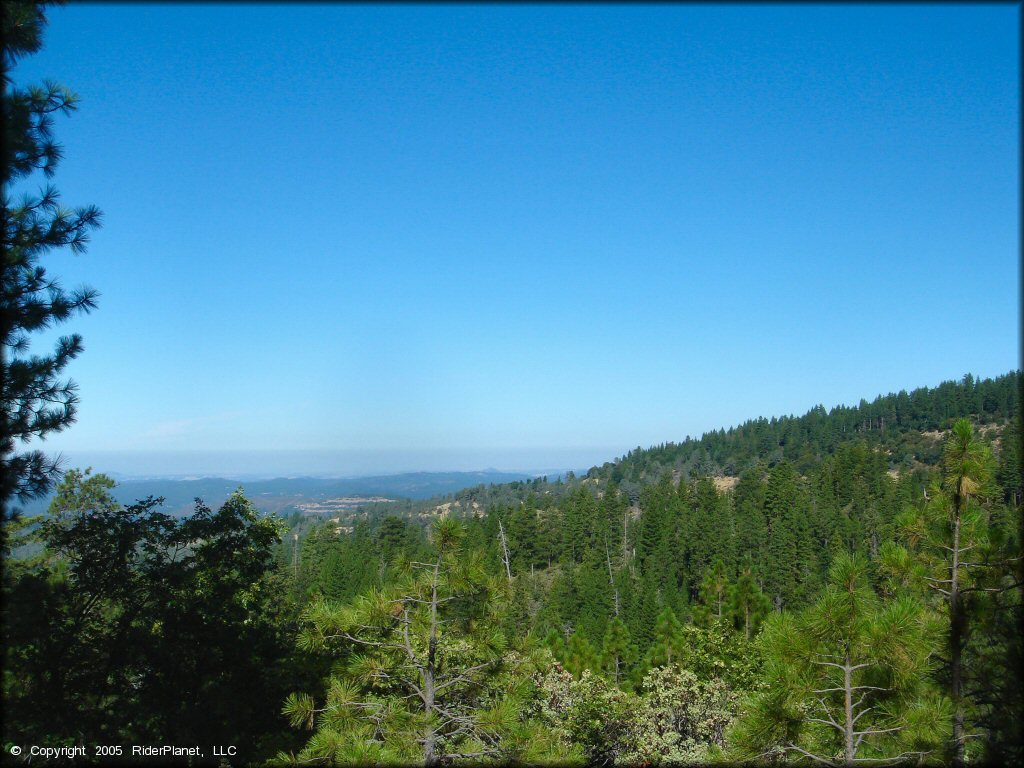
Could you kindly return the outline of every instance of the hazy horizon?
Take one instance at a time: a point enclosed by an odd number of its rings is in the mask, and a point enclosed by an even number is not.
[[[422,451],[294,450],[287,451],[255,450],[138,451],[78,450],[61,452],[63,469],[92,467],[93,471],[127,479],[139,478],[222,477],[230,479],[256,479],[284,477],[356,478],[422,472],[467,472],[490,471],[527,474],[578,471],[613,460],[637,446],[623,449],[549,449],[510,451],[452,450],[426,452]]]
[[[124,478],[222,477],[232,479],[266,479],[280,477],[354,478],[422,472],[467,472],[490,471],[530,474],[578,472],[616,460],[636,448],[646,449],[656,445],[701,438],[706,432],[733,428],[749,420],[802,415],[819,404],[829,410],[837,406],[856,407],[861,398],[838,403],[809,403],[805,408],[784,412],[750,414],[731,423],[712,425],[702,430],[628,445],[531,447],[447,447],[391,449],[386,448],[284,449],[107,450],[73,449],[60,451],[62,468],[91,468],[95,471]],[[871,401],[876,397],[923,387],[935,387],[945,381],[960,380],[960,375],[951,375],[939,381],[897,387],[862,398]],[[993,378],[1020,369],[1013,367],[993,374],[971,374],[977,379]],[[42,449],[55,453],[45,442]]]

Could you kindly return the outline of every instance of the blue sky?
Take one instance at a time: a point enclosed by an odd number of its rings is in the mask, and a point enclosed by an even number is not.
[[[68,204],[97,203],[106,216],[85,257],[52,254],[46,265],[68,285],[88,283],[103,293],[98,311],[67,326],[84,334],[87,351],[70,367],[83,399],[77,424],[44,446],[111,471],[222,471],[228,465],[269,472],[589,466],[627,451],[757,417],[796,413],[962,376],[1002,374],[1018,366],[1019,8],[1012,5],[581,6],[83,5],[52,9],[44,50],[16,67],[17,83],[52,77],[79,91],[82,108],[55,126],[67,156],[54,179]]]

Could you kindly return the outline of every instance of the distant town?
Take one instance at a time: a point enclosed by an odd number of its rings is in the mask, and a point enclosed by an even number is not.
[[[332,498],[295,504],[296,508],[304,515],[319,515],[328,516],[340,513],[351,513],[366,503],[387,503],[395,500],[381,496],[361,497],[350,497]]]

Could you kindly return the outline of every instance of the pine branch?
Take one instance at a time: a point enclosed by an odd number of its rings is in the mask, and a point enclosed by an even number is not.
[[[334,639],[343,638],[353,642],[372,647],[390,648],[398,650],[405,650],[403,646],[399,644],[365,640],[354,636],[346,632],[324,635],[324,639]]]
[[[888,733],[901,731],[905,729],[905,725],[892,728],[884,729],[870,729],[863,731],[854,731],[853,734],[860,736],[874,735],[882,733]]]
[[[445,688],[460,682],[469,680],[469,675],[473,672],[487,667],[496,663],[500,660],[496,658],[468,668],[455,677],[447,681],[436,686],[435,692],[438,693]]]
[[[870,758],[866,757],[860,758],[856,757],[852,759],[854,763],[863,763],[872,762],[883,766],[887,764],[895,765],[905,761],[913,757],[923,757],[931,753],[930,749],[929,751],[922,751],[904,752],[896,756],[887,758]]]
[[[446,759],[454,760],[457,759],[466,759],[491,756],[497,754],[498,750],[496,749],[492,749],[488,750],[470,753],[446,754]]]
[[[1024,586],[1024,583],[1017,581],[1012,584],[1001,587],[993,587],[989,588],[983,587],[971,587],[960,589],[961,594],[974,592],[989,593],[1001,593]]]
[[[809,752],[794,744],[790,743],[783,748],[786,750],[793,750],[821,764],[838,768],[839,764],[831,760],[819,756]]]
[[[841,733],[844,733],[844,728],[831,719],[827,720],[823,720],[819,718],[807,718],[806,722],[818,723],[832,726]]]
[[[869,663],[863,663],[850,666],[848,665],[838,664],[831,662],[824,662],[811,660],[811,663],[819,665],[832,667],[851,672],[866,667],[873,666]]]

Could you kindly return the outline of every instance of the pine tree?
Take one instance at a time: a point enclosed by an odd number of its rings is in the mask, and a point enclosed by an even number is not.
[[[1022,448],[1021,418],[1019,406],[1016,412],[1003,429],[1000,436],[1000,447],[997,467],[995,473],[995,479],[1002,490],[1005,502],[1013,508],[1019,507],[1024,499],[1024,471],[1021,460]]]
[[[600,655],[591,643],[579,633],[574,633],[567,642],[565,648],[565,655],[563,659],[565,669],[575,677],[580,678],[586,670],[597,671],[600,667]]]
[[[660,609],[658,581],[655,568],[644,568],[637,583],[637,591],[634,598],[635,604],[632,614],[634,619],[633,634],[642,652],[646,652],[654,638],[654,630]]]
[[[730,589],[730,585],[725,564],[720,559],[716,559],[712,566],[705,573],[701,582],[700,593],[700,600],[708,617],[717,620],[723,619]]]
[[[732,735],[736,758],[762,761],[773,756],[794,755],[829,766],[890,765],[933,754],[942,742],[943,700],[927,686],[926,675],[932,664],[937,641],[937,624],[921,604],[906,596],[883,604],[868,584],[866,560],[860,555],[840,554],[830,570],[830,582],[820,600],[800,614],[777,613],[768,620],[760,638],[765,655],[764,688],[750,700]]]
[[[68,428],[75,420],[78,401],[75,382],[61,378],[66,367],[83,349],[81,335],[61,336],[52,355],[27,355],[31,336],[93,309],[98,292],[87,287],[67,292],[40,264],[41,257],[55,249],[68,248],[75,255],[84,252],[90,231],[100,224],[100,211],[92,205],[71,210],[60,206],[58,190],[48,183],[37,196],[27,195],[15,204],[10,200],[11,186],[39,170],[47,180],[53,176],[63,153],[52,134],[52,116],[56,113],[68,114],[77,108],[78,95],[53,82],[26,88],[15,87],[9,73],[19,59],[40,50],[47,3],[10,0],[1,9],[4,69],[3,117],[5,126],[3,148],[3,259],[0,265],[0,433],[0,519],[6,519],[8,504],[15,498],[23,502],[47,494],[59,474],[58,463],[37,450],[16,454],[16,446]]]
[[[587,550],[584,562],[577,567],[576,574],[578,609],[576,629],[594,643],[600,642],[614,609],[614,587],[609,578],[602,552],[595,549]]]
[[[566,654],[566,642],[561,633],[556,629],[551,629],[546,635],[544,639],[544,646],[551,651],[553,657],[559,661],[564,661]]]
[[[690,574],[702,575],[710,567],[721,550],[722,542],[717,540],[721,535],[718,522],[723,510],[723,501],[710,478],[705,477],[697,481],[692,488],[691,497],[692,508],[685,534],[685,544],[687,567]]]
[[[746,471],[742,474],[732,494],[736,531],[736,546],[739,559],[749,557],[752,564],[755,575],[759,576],[763,573],[764,552],[768,530],[764,507],[765,486],[761,479],[760,467]]]
[[[665,607],[658,616],[654,631],[654,641],[647,653],[645,660],[646,666],[650,668],[679,662],[684,640],[681,624],[670,607]]]
[[[730,610],[737,625],[743,628],[745,640],[749,640],[752,632],[756,631],[757,627],[770,610],[770,601],[759,588],[753,576],[752,568],[748,563],[742,569],[740,575],[730,591]]]
[[[511,515],[508,520],[508,544],[512,553],[512,571],[516,573],[527,573],[534,567],[544,563],[540,550],[539,530],[536,507],[531,504],[521,504]]]
[[[618,617],[614,617],[609,624],[603,643],[601,656],[602,666],[616,687],[622,687],[628,679],[628,673],[637,659],[638,655],[636,647],[632,642],[629,632],[625,625]]]
[[[595,546],[595,536],[597,512],[597,504],[593,496],[585,486],[581,486],[565,500],[563,516],[563,543],[562,548],[563,556],[570,563],[581,562],[586,551]],[[603,540],[599,545],[603,548]]]
[[[769,526],[765,578],[765,591],[774,602],[776,609],[798,607],[814,592],[817,560],[809,527],[806,500],[801,490],[798,477],[792,465],[783,461],[771,470],[767,484],[765,502]]]
[[[1020,589],[1020,581],[1013,576],[1012,567],[1014,550],[992,526],[988,501],[996,493],[991,484],[993,461],[989,448],[976,439],[970,421],[959,419],[946,442],[942,461],[943,475],[941,483],[932,485],[924,504],[906,511],[897,522],[916,559],[900,547],[886,547],[885,568],[891,579],[911,584],[919,577],[939,596],[948,620],[948,658],[949,694],[953,705],[951,761],[956,765],[965,764],[968,740],[966,686],[970,670],[965,666],[972,621],[980,608],[982,594],[997,594]]]
[[[295,726],[315,731],[299,757],[304,760],[374,762],[421,761],[429,767],[458,757],[477,758],[502,754],[502,734],[515,719],[516,691],[506,691],[506,699],[489,705],[480,694],[501,671],[507,644],[496,624],[496,601],[507,582],[487,575],[479,555],[465,557],[460,548],[461,524],[451,518],[436,519],[432,532],[436,555],[431,562],[411,562],[406,577],[382,590],[373,590],[341,608],[321,600],[307,608],[299,646],[306,651],[329,650],[337,656],[336,673],[328,680],[326,700],[320,708],[308,694],[291,694],[283,710]]]

